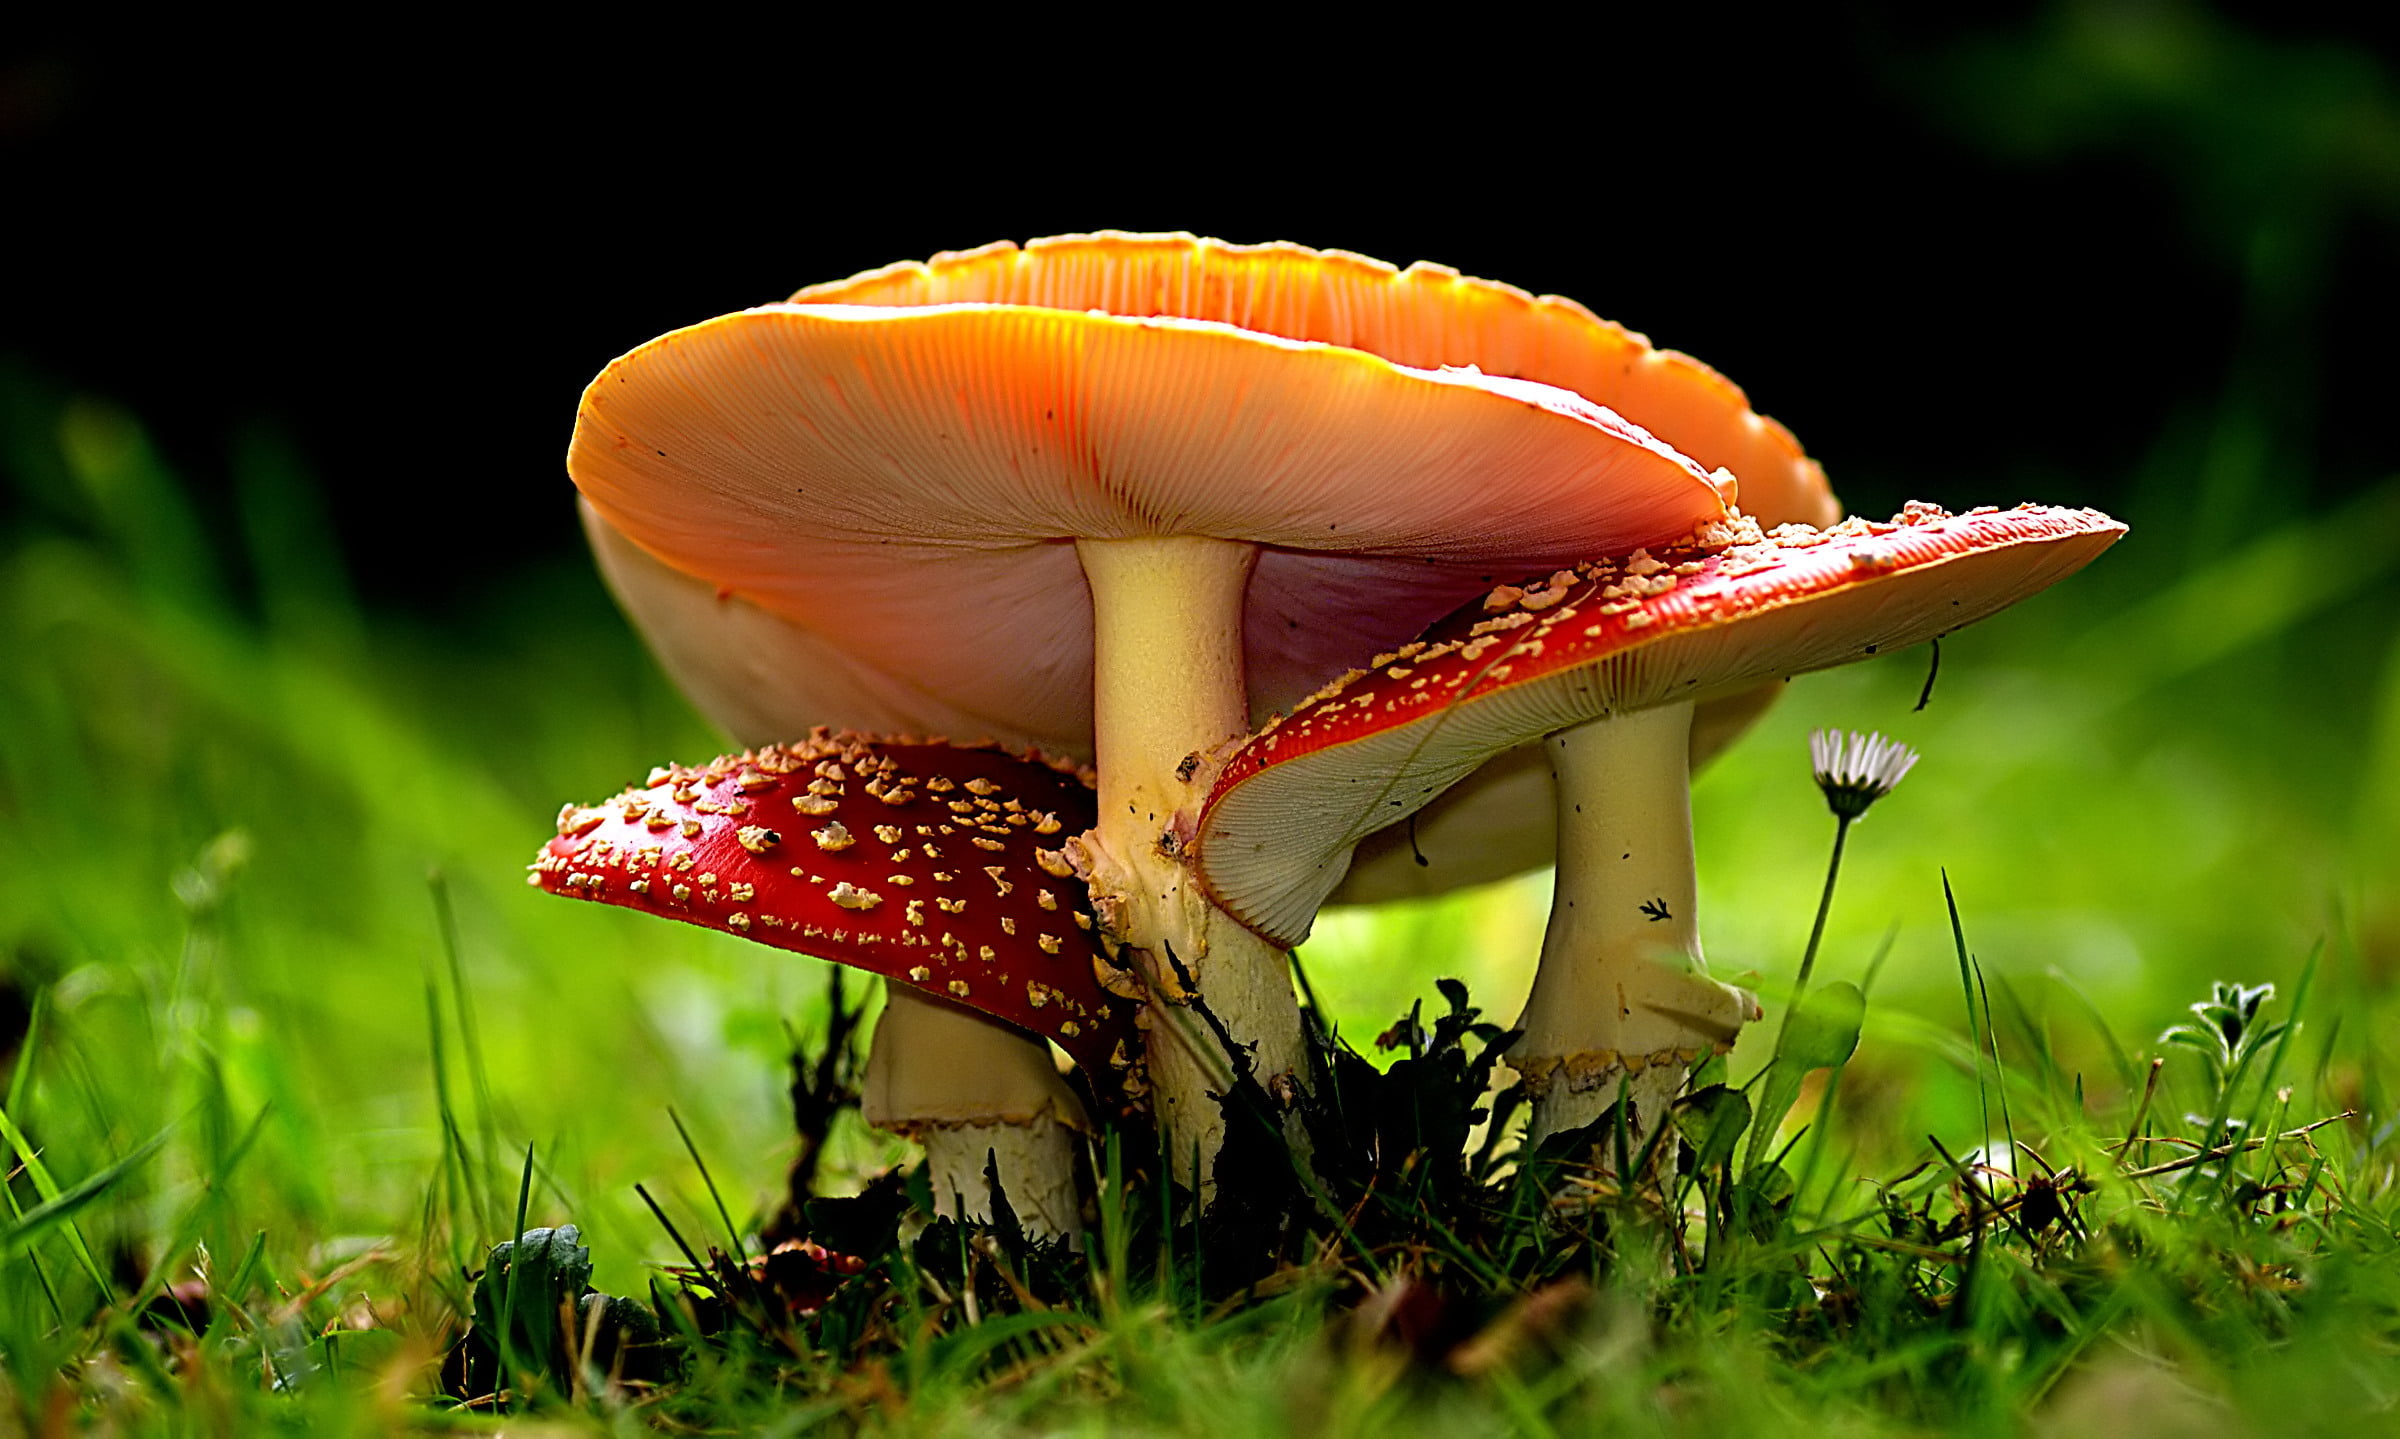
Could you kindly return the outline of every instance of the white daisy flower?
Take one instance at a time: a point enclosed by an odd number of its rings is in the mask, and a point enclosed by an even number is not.
[[[1811,733],[1810,744],[1815,780],[1836,817],[1852,821],[1899,784],[1920,757],[1911,749],[1878,733],[1842,735],[1839,731],[1819,730]]]

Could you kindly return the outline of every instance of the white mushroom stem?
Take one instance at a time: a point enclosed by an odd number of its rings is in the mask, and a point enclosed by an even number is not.
[[[861,1112],[871,1125],[918,1139],[926,1149],[931,1184],[940,1214],[983,1223],[992,1218],[987,1166],[995,1158],[1009,1203],[1028,1234],[1079,1242],[1082,1229],[1074,1181],[1073,1132],[1092,1128],[1081,1103],[1060,1077],[1045,1044],[1013,1027],[899,984],[892,984],[871,1043]]]
[[[1647,1140],[1695,1061],[1729,1047],[1740,1025],[1759,1013],[1750,994],[1708,978],[1698,934],[1688,758],[1692,705],[1675,704],[1592,721],[1546,739],[1557,785],[1557,883],[1540,963],[1509,1060],[1524,1078],[1532,1099],[1527,1142],[1589,1124],[1614,1104],[1622,1088],[1632,1102],[1630,1131],[1636,1146]]]
[[[1096,912],[1113,939],[1137,953],[1154,998],[1188,1003],[1184,975],[1237,1042],[1254,1047],[1257,1078],[1276,1094],[1306,1078],[1301,1023],[1285,957],[1213,906],[1178,853],[1200,796],[1186,757],[1204,754],[1249,728],[1243,661],[1243,603],[1257,551],[1253,544],[1180,535],[1076,542],[1092,595],[1095,648],[1094,713],[1099,823],[1080,843]],[[1153,1011],[1149,1016],[1149,1075],[1156,1111],[1180,1170],[1198,1153],[1204,1189],[1224,1137],[1224,1114],[1213,1096],[1227,1087],[1226,1058],[1194,1014]]]

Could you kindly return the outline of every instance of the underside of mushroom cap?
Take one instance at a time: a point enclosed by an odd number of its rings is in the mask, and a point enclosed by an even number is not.
[[[1766,534],[1747,521],[1706,526],[1687,542],[1504,586],[1362,671],[1353,672],[1231,752],[1214,781],[1191,848],[1202,882],[1220,905],[1272,943],[1297,944],[1361,838],[1403,820],[1494,756],[1587,721],[1841,664],[1936,637],[2015,603],[2081,568],[2125,532],[2123,525],[2098,512],[2027,506],[1957,515],[1915,504],[1888,524],[1852,519],[1826,530],[1791,525]]]
[[[969,305],[908,309],[782,305],[725,317],[660,338],[613,363],[585,393],[569,467],[599,516],[667,565],[791,620],[833,647],[1022,733],[1089,733],[1090,605],[1070,539],[1195,534],[1262,545],[1245,613],[1249,682],[1262,706],[1292,702],[1348,658],[1417,628],[1506,572],[1673,537],[1724,511],[1704,471],[1639,428],[1565,390],[1465,372],[1411,370],[1367,353],[1192,321]]]
[[[1552,765],[1537,743],[1496,755],[1465,781],[1452,786],[1409,817],[1408,823],[1379,830],[1360,841],[1329,903],[1374,903],[1436,895],[1505,878],[1550,864],[1556,855]],[[1698,704],[1691,723],[1688,762],[1695,775],[1741,736],[1784,692],[1781,678],[1717,693]]]
[[[596,807],[567,806],[528,880],[555,893],[621,905],[865,969],[1053,1040],[1075,1058],[1103,1094],[1121,1087],[1141,1049],[1131,1004],[1102,990],[1094,972],[1101,959],[1084,888],[1060,853],[1062,842],[1093,823],[1093,792],[1073,769],[991,747],[869,738],[821,731],[794,745],[764,747],[696,768],[662,765],[647,781]]]
[[[1047,716],[998,716],[972,711],[918,683],[895,664],[876,662],[716,586],[675,569],[635,545],[579,498],[579,515],[602,576],[676,687],[739,745],[762,745],[820,723],[859,732],[971,734],[1084,761],[1091,759],[1092,735],[1061,727],[1037,728]]]
[[[1412,368],[1465,366],[1569,389],[1631,418],[1708,469],[1728,468],[1741,482],[1743,508],[1766,523],[1830,524],[1840,513],[1821,471],[1785,427],[1753,412],[1740,388],[1695,358],[1666,349],[1562,296],[1542,296],[1421,261],[1403,269],[1359,254],[1280,243],[1241,245],[1179,233],[1103,232],[992,245],[894,265],[800,291],[791,298],[801,303],[909,306],[980,303],[1206,319],[1257,332],[1362,350]]]

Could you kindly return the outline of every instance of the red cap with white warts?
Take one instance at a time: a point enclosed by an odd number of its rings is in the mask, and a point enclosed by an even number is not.
[[[1825,530],[1788,525],[1766,533],[1745,519],[1705,526],[1684,542],[1500,587],[1401,648],[1342,678],[1232,751],[1215,779],[1192,846],[1197,872],[1217,903],[1263,937],[1282,946],[1299,943],[1360,839],[1403,820],[1495,755],[1587,721],[1832,666],[1934,638],[2014,603],[2077,571],[2124,533],[2124,525],[2095,511],[2026,506],[1956,515],[1915,503],[1889,523],[1851,519]]]
[[[1058,850],[1063,841],[1093,824],[1093,793],[1073,770],[991,748],[877,740],[820,730],[803,742],[722,758],[703,768],[660,767],[646,783],[596,807],[567,806],[528,881],[556,893],[626,906],[868,970],[1058,1042],[1104,1090],[1118,1087],[1141,1052],[1131,1003],[1102,990],[1087,895]]]

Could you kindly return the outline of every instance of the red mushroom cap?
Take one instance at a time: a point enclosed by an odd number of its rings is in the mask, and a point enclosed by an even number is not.
[[[1833,666],[1934,638],[1999,610],[2077,571],[2124,533],[2124,525],[2098,512],[2029,506],[1956,515],[1915,503],[1889,523],[1852,519],[1826,530],[1790,525],[1764,534],[1751,522],[1707,525],[1684,543],[1501,587],[1362,671],[1353,671],[1231,752],[1214,780],[1192,845],[1200,878],[1220,905],[1262,936],[1286,947],[1301,941],[1321,900],[1340,882],[1357,841],[1404,819],[1495,755],[1590,720]]]
[[[596,807],[567,806],[528,879],[553,893],[617,904],[865,969],[1057,1041],[1101,1087],[1114,1088],[1140,1049],[1131,1003],[1102,990],[1087,894],[1058,847],[1093,824],[1093,792],[1073,769],[987,747],[872,739],[820,730],[803,742],[718,759],[705,767],[661,766],[646,782]]]

